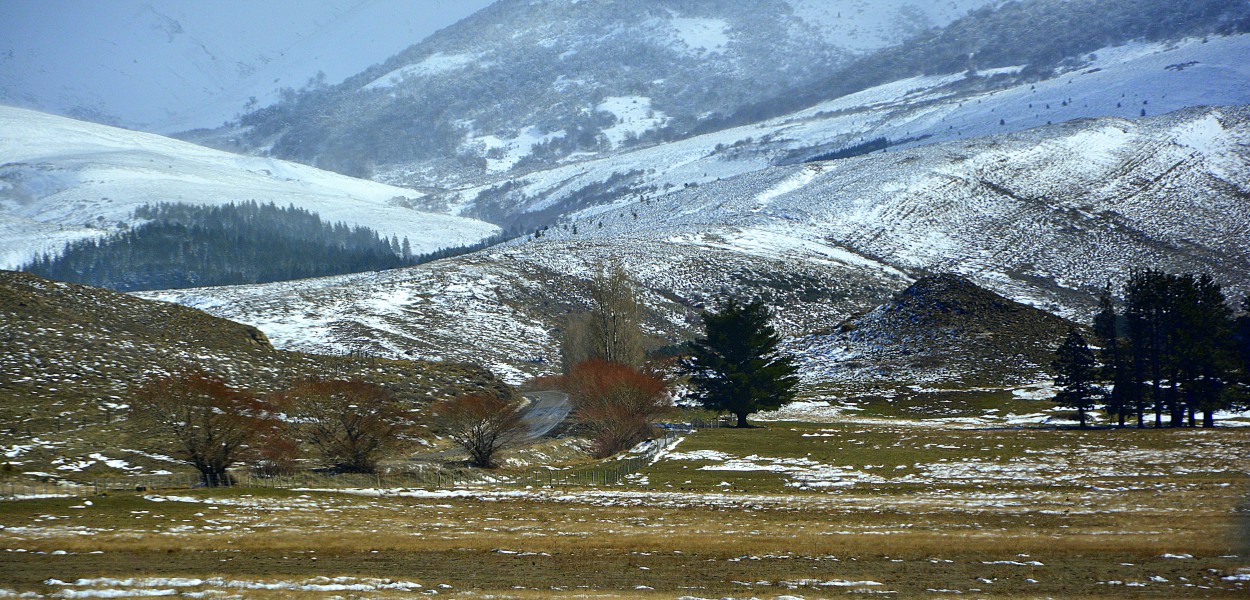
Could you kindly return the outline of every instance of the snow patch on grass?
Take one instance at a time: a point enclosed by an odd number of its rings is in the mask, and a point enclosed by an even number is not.
[[[632,137],[637,138],[648,131],[664,126],[668,121],[668,117],[653,108],[651,98],[642,96],[626,96],[622,97],[608,97],[596,107],[597,112],[611,113],[617,121],[614,125],[602,131],[609,141],[612,147],[617,147]]]
[[[731,40],[729,32],[729,25],[725,20],[709,18],[675,17],[669,22],[670,33],[676,41],[687,50],[696,54],[719,54],[724,53]]]
[[[390,88],[402,83],[405,79],[426,77],[454,71],[464,69],[478,61],[480,57],[474,54],[445,54],[441,52],[437,52],[417,63],[401,67],[375,80],[364,86],[362,90],[374,90]]]

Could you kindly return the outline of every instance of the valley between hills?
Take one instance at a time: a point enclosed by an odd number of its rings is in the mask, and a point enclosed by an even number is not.
[[[57,115],[101,113],[15,87],[24,54],[0,59],[0,105],[0,599],[179,596],[187,598],[831,598],[865,594],[910,598],[1243,598],[1250,587],[1250,62],[1250,4],[1217,0],[819,1],[672,1],[500,0],[348,78],[274,91],[222,125],[163,136]],[[149,6],[126,24],[140,45],[183,49],[193,36]],[[309,49],[347,38],[383,5],[365,2]],[[295,55],[264,70],[285,82],[313,58]],[[186,106],[168,118],[203,121]]]

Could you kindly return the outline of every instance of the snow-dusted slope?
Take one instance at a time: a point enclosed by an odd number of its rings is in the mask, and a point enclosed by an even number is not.
[[[0,3],[0,102],[165,134],[200,127],[216,127],[245,111],[277,101],[280,88],[302,88],[320,73],[333,84],[378,62],[487,5],[489,0],[264,0],[173,1],[169,0],[109,0],[105,2],[43,0]]]
[[[930,0],[922,2],[914,0],[788,0],[797,19],[813,33],[820,36],[832,45],[856,52],[865,52],[900,43],[926,29],[945,25],[974,9],[993,4],[996,0]]]
[[[550,231],[548,238],[569,238],[575,225],[580,236],[611,236],[622,230],[693,230],[730,225],[785,230],[802,239],[835,243],[900,269],[958,272],[1007,296],[1069,316],[1084,315],[1092,294],[1108,277],[1122,276],[1134,267],[1154,266],[1187,271],[1209,271],[1240,295],[1250,287],[1250,107],[1189,109],[1153,118],[1080,120],[1011,134],[944,143],[861,157],[772,168],[698,186],[649,202],[645,210],[635,205],[622,206]],[[634,210],[645,216],[637,226],[621,216]]]
[[[240,127],[214,133],[196,132],[193,139],[214,145],[240,143],[238,147],[402,185],[456,187],[485,180],[504,180],[511,174],[588,152],[606,152],[683,135],[698,122],[734,114],[741,108],[771,99],[779,90],[816,82],[868,50],[900,42],[920,28],[948,23],[968,10],[993,0],[943,0],[937,9],[917,0],[891,0],[880,5],[859,0],[810,1],[804,0],[657,0],[641,1],[501,0],[338,86],[294,97],[291,101],[243,116]]]
[[[259,286],[146,293],[260,327],[280,347],[313,350],[358,348],[486,362],[513,378],[552,369],[563,316],[579,304],[578,286],[595,265],[617,261],[645,285],[653,332],[672,341],[689,329],[697,307],[729,291],[770,300],[784,335],[797,337],[831,331],[849,317],[871,310],[923,272],[955,272],[1008,297],[1067,317],[1088,317],[1096,291],[1108,277],[1123,277],[1131,268],[1154,266],[1176,271],[1211,271],[1234,298],[1250,289],[1250,107],[1192,110],[1134,121],[1119,119],[1084,120],[1014,134],[938,144],[879,155],[766,169],[644,200],[629,199],[531,238],[469,256],[387,273]],[[807,365],[837,360],[819,344],[801,345]]]
[[[173,202],[214,205],[251,200],[299,206],[319,214],[323,220],[370,227],[387,236],[409,237],[415,253],[427,252],[446,247],[473,243],[498,231],[495,226],[479,221],[406,209],[408,199],[420,199],[421,193],[277,160],[234,155],[167,138],[0,105],[0,267],[13,267],[43,252],[56,252],[69,240],[98,236],[133,221],[131,211],[143,204]]]
[[[279,348],[322,353],[362,350],[376,354],[484,364],[513,383],[559,368],[559,332],[569,314],[587,307],[585,285],[596,269],[619,263],[647,286],[642,301],[650,308],[646,329],[658,339],[676,344],[698,324],[697,307],[729,289],[768,290],[772,300],[783,306],[779,325],[790,335],[836,325],[856,308],[872,306],[909,281],[903,273],[827,244],[794,238],[782,232],[707,228],[705,234],[674,235],[671,240],[643,233],[585,240],[532,240],[409,269],[262,285],[137,293],[143,297],[189,305],[216,315],[228,315],[262,329]]]
[[[1250,103],[1250,34],[1166,43],[1136,43],[1102,50],[1052,79],[1023,84],[1006,70],[969,77],[964,73],[905,79],[825,103],[800,112],[756,124],[527,174],[509,181],[506,186],[479,186],[448,194],[448,204],[467,214],[519,215],[519,220],[541,222],[549,211],[565,212],[594,205],[605,200],[625,200],[632,196],[655,195],[760,170],[771,165],[798,162],[880,137],[903,143],[891,149],[1014,132],[1074,119],[1113,116],[1132,120],[1201,105],[1240,105]],[[601,193],[607,183],[614,193]]]

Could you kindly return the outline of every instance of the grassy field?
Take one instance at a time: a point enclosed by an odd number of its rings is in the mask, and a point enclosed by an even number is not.
[[[1080,598],[1085,597],[1246,597],[1250,581],[1246,502],[1250,489],[1250,429],[1159,431],[1082,431],[1047,428],[968,428],[906,420],[867,422],[839,424],[771,423],[765,428],[705,430],[687,436],[649,467],[620,485],[600,488],[316,491],[232,490],[161,491],[0,502],[0,590],[52,597],[162,594],[198,597],[403,597],[419,594],[531,598],[552,597],[835,597],[863,593],[910,597]]]

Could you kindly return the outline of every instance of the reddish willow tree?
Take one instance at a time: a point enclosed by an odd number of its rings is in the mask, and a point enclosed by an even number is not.
[[[496,468],[495,456],[497,452],[515,439],[515,435],[522,427],[521,403],[490,394],[466,394],[455,398],[442,400],[434,404],[433,411],[442,429],[469,454],[471,464],[484,468]]]
[[[657,376],[643,372],[624,364],[598,360],[591,360],[576,364],[566,378],[565,388],[571,395],[574,405],[574,417],[592,441],[592,456],[603,458],[617,454],[650,437],[654,421],[671,410],[672,406],[665,382]]]
[[[219,378],[197,370],[193,370],[149,379],[136,390],[131,399],[130,411],[132,422],[138,427],[170,436],[174,441],[173,456],[197,468],[201,475],[201,481],[208,486],[226,486],[234,483],[227,470],[254,450],[253,444],[259,440],[277,435],[282,427],[274,405],[247,392],[232,388]]]
[[[315,447],[327,467],[343,472],[368,473],[375,472],[381,456],[402,446],[406,441],[404,436],[415,424],[413,414],[393,398],[389,392],[380,386],[357,380],[314,380],[297,382],[285,395],[298,421],[297,430],[301,440]]]

